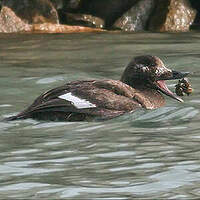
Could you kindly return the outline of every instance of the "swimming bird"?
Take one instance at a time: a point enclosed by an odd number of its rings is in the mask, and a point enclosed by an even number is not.
[[[139,56],[132,59],[125,69],[120,80],[85,80],[75,81],[67,83],[62,86],[52,89],[42,94],[26,109],[15,116],[7,118],[7,120],[13,120],[31,118],[39,120],[62,121],[87,121],[95,118],[100,119],[109,119],[128,113],[132,112],[140,108],[151,109],[159,108],[165,104],[164,94],[180,102],[184,101],[168,89],[165,80],[180,79],[188,75],[188,72],[180,72],[169,69],[165,66],[161,59],[155,56],[147,55]]]

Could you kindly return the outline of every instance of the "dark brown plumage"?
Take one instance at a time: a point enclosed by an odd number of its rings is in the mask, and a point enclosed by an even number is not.
[[[157,56],[138,56],[131,61],[126,68],[122,76],[121,80],[99,80],[79,81],[71,82],[48,91],[38,97],[31,106],[17,115],[6,119],[11,120],[30,118],[41,120],[66,121],[79,121],[90,120],[94,118],[104,119],[108,119],[119,116],[125,113],[132,112],[139,108],[152,109],[158,108],[164,105],[165,101],[161,92],[179,101],[183,101],[170,91],[163,80],[178,79],[185,77],[188,73],[175,72],[165,67],[162,61]]]

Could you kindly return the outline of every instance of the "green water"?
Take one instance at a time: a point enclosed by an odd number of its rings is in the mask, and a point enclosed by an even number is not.
[[[169,68],[182,71],[188,71],[192,72],[189,78],[194,89],[194,93],[188,97],[183,97],[183,104],[166,97],[166,106],[156,110],[148,111],[143,110],[104,122],[85,122],[55,123],[35,121],[31,119],[6,123],[0,121],[0,198],[5,199],[121,199],[138,199],[142,198],[159,199],[190,199],[200,197],[200,127],[199,123],[200,95],[199,89],[200,81],[200,33],[161,34],[142,33],[138,34],[116,33],[111,34],[101,33],[99,34],[76,34],[34,35],[10,34],[0,35],[0,119],[15,114],[31,104],[36,97],[46,90],[63,84],[68,81],[80,79],[101,79],[106,78],[119,79],[124,68],[131,58],[138,55],[147,54],[159,56]],[[172,91],[177,81],[168,81],[168,86]]]

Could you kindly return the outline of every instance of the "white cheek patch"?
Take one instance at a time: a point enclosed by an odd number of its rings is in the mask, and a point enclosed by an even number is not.
[[[82,99],[78,97],[74,96],[71,92],[69,93],[67,93],[59,96],[58,98],[66,100],[72,102],[75,107],[79,109],[86,108],[92,108],[96,107],[96,105],[91,103],[88,101],[84,99]]]

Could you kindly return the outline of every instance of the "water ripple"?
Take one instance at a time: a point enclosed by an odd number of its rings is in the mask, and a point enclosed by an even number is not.
[[[194,89],[193,95],[183,97],[184,103],[180,103],[166,97],[166,106],[155,110],[139,110],[108,121],[80,122],[41,122],[29,119],[10,122],[0,122],[0,197],[6,199],[120,199],[187,199],[200,198],[200,163],[199,159],[200,147],[199,105],[200,100],[199,87],[199,33],[181,34],[155,34],[151,33],[129,34],[104,34],[98,34],[54,35],[8,35],[1,39],[0,45],[3,53],[0,65],[1,69],[0,84],[1,93],[0,104],[0,118],[13,115],[32,103],[34,98],[44,91],[62,84],[68,81],[79,79],[107,78],[118,79],[124,69],[124,65],[134,56],[148,53],[162,57],[168,66],[174,65],[175,70],[195,72],[189,77]],[[169,86],[172,91],[177,81],[169,81]]]

